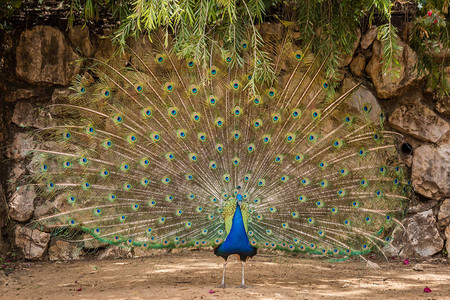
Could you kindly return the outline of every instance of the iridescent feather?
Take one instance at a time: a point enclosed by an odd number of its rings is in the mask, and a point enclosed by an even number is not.
[[[191,60],[180,60],[155,40],[152,53],[142,58],[130,49],[131,59],[127,68],[120,68],[101,61],[92,61],[97,66],[90,71],[96,80],[87,75],[74,80],[71,101],[50,106],[56,124],[40,131],[35,138],[41,138],[44,146],[30,151],[35,168],[33,179],[40,188],[43,196],[61,199],[56,210],[32,222],[51,229],[71,228],[89,233],[95,239],[109,244],[151,248],[195,247],[218,247],[228,238],[238,206],[248,240],[252,247],[311,253],[336,258],[360,256],[385,245],[404,208],[408,190],[404,170],[397,163],[397,144],[402,136],[373,123],[368,117],[370,106],[365,103],[358,109],[346,104],[346,99],[357,86],[339,96],[332,96],[330,85],[324,75],[324,65],[306,48],[302,50],[288,43],[282,47],[268,46],[267,52],[274,57],[274,69],[279,79],[271,84],[259,84],[251,72],[255,62],[244,53],[245,63],[241,65],[233,60],[233,56],[217,53],[206,68]]]

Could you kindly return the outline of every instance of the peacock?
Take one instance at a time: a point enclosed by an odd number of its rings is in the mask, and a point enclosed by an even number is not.
[[[371,105],[363,100],[357,105],[346,102],[358,85],[338,94],[326,74],[327,55],[316,55],[308,44],[302,47],[291,41],[267,46],[266,52],[271,62],[262,61],[253,55],[250,41],[240,41],[239,51],[213,50],[206,64],[198,60],[178,57],[162,40],[154,39],[149,51],[141,56],[129,47],[127,60],[124,64],[91,59],[89,68],[74,79],[69,99],[48,106],[49,126],[34,133],[39,145],[30,151],[32,171],[30,183],[38,187],[41,197],[55,200],[54,208],[31,222],[43,230],[58,232],[82,232],[86,239],[114,245],[145,248],[212,247],[216,255],[224,258],[221,287],[225,287],[225,274],[228,256],[235,254],[242,263],[242,287],[245,287],[244,272],[245,261],[256,255],[258,248],[315,254],[337,260],[363,255],[375,250],[381,251],[390,242],[393,229],[398,226],[408,198],[408,173],[399,162],[398,146],[402,139],[402,135],[384,128],[385,115],[370,117]],[[277,80],[263,81],[255,70],[261,63],[268,63]]]

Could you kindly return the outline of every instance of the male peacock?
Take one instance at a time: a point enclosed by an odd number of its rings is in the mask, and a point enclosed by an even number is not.
[[[70,102],[50,106],[54,124],[35,135],[42,140],[41,147],[31,150],[34,168],[33,179],[42,192],[42,196],[57,198],[56,210],[32,222],[46,228],[88,232],[95,239],[106,243],[147,248],[215,247],[215,254],[225,259],[221,286],[225,287],[226,260],[230,254],[237,254],[242,262],[242,287],[244,287],[244,262],[261,248],[310,253],[339,258],[361,255],[382,247],[387,242],[407,199],[404,172],[398,164],[396,143],[403,137],[397,133],[384,130],[382,117],[376,126],[368,117],[371,107],[365,102],[357,109],[345,103],[346,98],[356,87],[337,97],[331,96],[324,72],[324,64],[306,48],[298,49],[291,43],[271,47],[266,52],[273,57],[273,69],[279,80],[270,84],[259,82],[252,71],[261,61],[256,61],[246,52],[250,46],[244,40],[241,44],[242,53],[222,52],[213,54],[209,65],[205,67],[192,60],[178,59],[155,40],[152,53],[141,58],[130,48],[131,58],[125,68],[94,60],[96,67],[75,80]]]

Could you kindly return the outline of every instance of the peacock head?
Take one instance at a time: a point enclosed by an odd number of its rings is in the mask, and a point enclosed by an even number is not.
[[[237,204],[241,205],[243,200],[243,198],[242,193],[241,195],[238,191],[238,195],[237,193],[236,198]],[[238,190],[242,187],[239,186],[238,185],[236,189]]]

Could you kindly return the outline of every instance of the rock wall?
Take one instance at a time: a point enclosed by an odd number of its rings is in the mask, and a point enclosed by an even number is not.
[[[28,133],[31,128],[42,128],[48,125],[46,120],[42,119],[43,113],[39,108],[69,94],[70,81],[80,72],[80,64],[77,60],[80,56],[95,57],[101,59],[109,58],[115,52],[110,40],[92,34],[87,27],[75,27],[67,32],[48,26],[36,26],[26,30],[17,30],[10,35],[0,34],[2,42],[0,67],[2,75],[0,79],[1,99],[1,114],[0,141],[4,147],[0,192],[0,251],[14,247],[24,258],[32,260],[49,259],[78,259],[90,255],[93,249],[99,249],[99,257],[126,257],[139,254],[129,250],[112,248],[98,242],[86,242],[82,246],[52,239],[50,234],[22,227],[34,216],[38,216],[59,205],[58,199],[50,201],[37,197],[33,186],[19,187],[25,178],[30,163],[25,155],[26,149],[38,147]],[[399,77],[393,77],[382,72],[382,44],[377,38],[377,28],[373,27],[364,33],[358,32],[353,54],[342,58],[344,78],[341,91],[347,90],[361,79],[363,83],[352,95],[348,105],[356,105],[362,101],[372,103],[371,116],[375,122],[379,122],[380,111],[384,111],[390,126],[405,135],[405,143],[401,146],[403,162],[411,168],[413,186],[415,193],[403,222],[404,230],[398,230],[394,236],[394,242],[385,252],[392,256],[414,256],[427,257],[439,254],[446,255],[450,252],[450,127],[449,123],[450,101],[447,97],[436,101],[425,88],[426,78],[418,76],[414,68],[416,58],[413,50],[399,37],[399,44],[403,47],[397,58],[400,62]],[[143,53],[152,45],[131,41],[138,53]],[[262,32],[277,31],[281,26],[266,24],[261,27]]]

